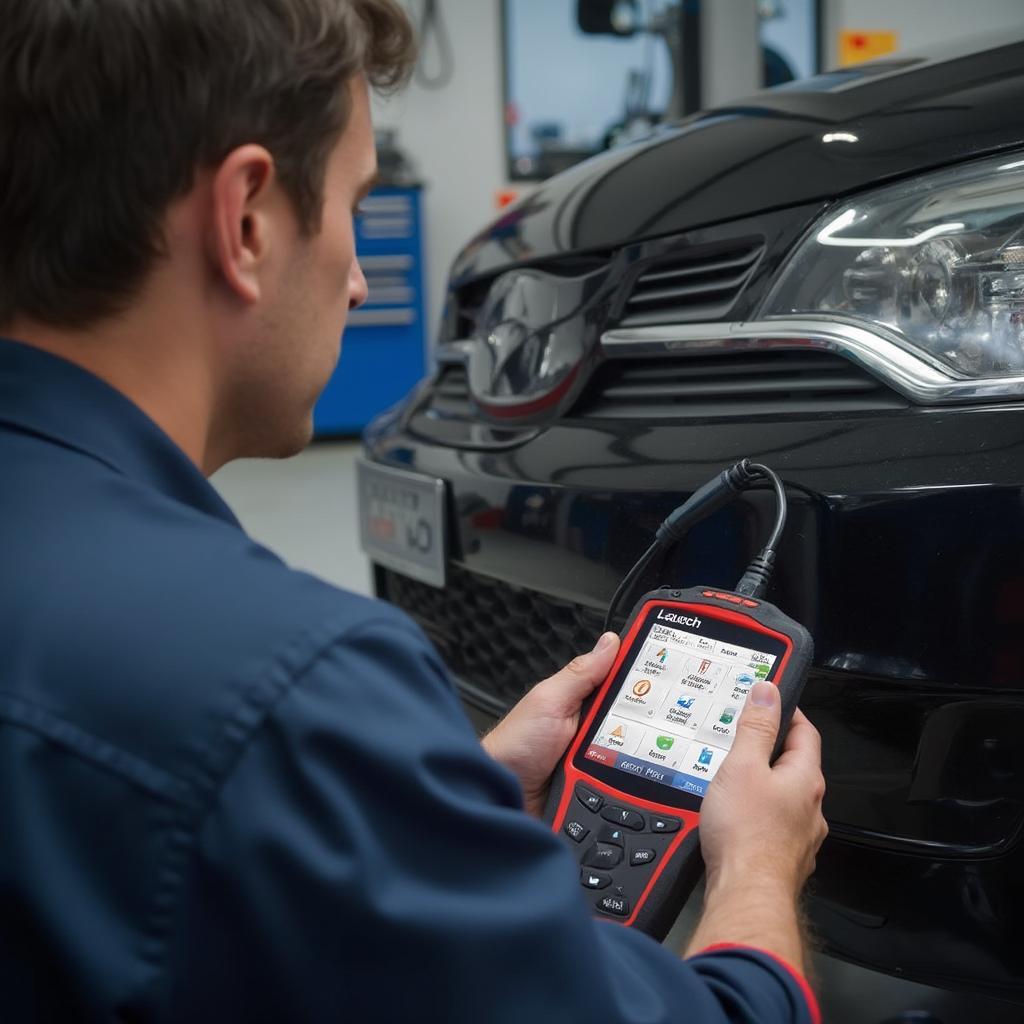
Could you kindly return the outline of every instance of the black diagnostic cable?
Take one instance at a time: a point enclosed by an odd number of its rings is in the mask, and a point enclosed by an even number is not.
[[[787,513],[787,503],[784,484],[776,473],[768,467],[760,464],[752,464],[748,467],[761,477],[769,480],[774,488],[776,499],[776,521],[768,541],[759,554],[752,560],[735,589],[735,593],[749,598],[759,598],[764,594],[770,581],[774,566],[777,548],[785,526]]]
[[[770,482],[776,494],[776,520],[768,542],[750,563],[734,592],[749,597],[761,597],[770,582],[778,544],[785,526],[787,506],[784,484],[775,472],[766,466],[744,459],[720,474],[693,493],[689,499],[670,513],[657,530],[655,540],[628,572],[614,593],[605,616],[603,632],[608,631],[616,609],[657,555],[682,539],[695,524],[731,502],[743,492],[764,479]]]
[[[645,570],[654,557],[662,550],[662,545],[656,540],[636,562],[622,580],[614,593],[607,610],[602,629],[602,633],[609,631],[611,621],[615,610],[624,596],[630,593],[636,581]]]

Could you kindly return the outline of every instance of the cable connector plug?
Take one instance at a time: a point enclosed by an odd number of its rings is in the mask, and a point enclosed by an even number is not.
[[[656,542],[659,547],[665,547],[680,541],[694,524],[728,504],[760,478],[760,473],[750,468],[749,460],[745,459],[725,470],[692,494],[689,499],[671,513],[656,531]]]
[[[735,588],[734,593],[743,596],[753,598],[759,598],[763,596],[770,582],[773,572],[776,555],[773,549],[766,547],[749,564],[743,576]]]

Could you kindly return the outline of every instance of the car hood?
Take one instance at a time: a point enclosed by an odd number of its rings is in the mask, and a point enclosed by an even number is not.
[[[453,267],[453,286],[509,267],[587,252],[602,252],[624,244],[793,205],[835,198],[880,182],[1024,143],[1024,123],[1016,114],[1024,97],[1024,42],[1016,40],[992,50],[932,58],[916,56],[876,62],[765,91],[729,106],[701,113],[636,144],[594,158],[552,178],[510,208],[464,248]]]

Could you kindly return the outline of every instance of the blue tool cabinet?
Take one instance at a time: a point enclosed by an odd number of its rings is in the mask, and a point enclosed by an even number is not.
[[[339,364],[315,409],[314,424],[317,437],[358,434],[375,415],[399,401],[425,374],[425,342],[421,202],[420,187],[380,187],[363,202],[355,221],[356,251],[370,288],[367,304],[349,313]]]

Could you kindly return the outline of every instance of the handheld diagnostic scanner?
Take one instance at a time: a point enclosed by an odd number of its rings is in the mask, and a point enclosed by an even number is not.
[[[772,537],[733,592],[707,587],[656,590],[640,598],[628,620],[617,660],[582,716],[582,724],[553,778],[546,816],[574,852],[580,864],[580,885],[596,913],[663,938],[703,872],[698,835],[701,803],[731,744],[751,689],[761,679],[777,685],[782,697],[782,719],[778,747],[800,696],[814,650],[809,632],[761,597],[770,576],[776,544],[785,522],[785,499],[781,483],[769,469],[743,462],[720,475],[665,521],[672,524],[627,577],[613,599],[607,617],[659,547],[675,541],[691,525],[756,480],[768,477],[776,486],[780,510]]]

